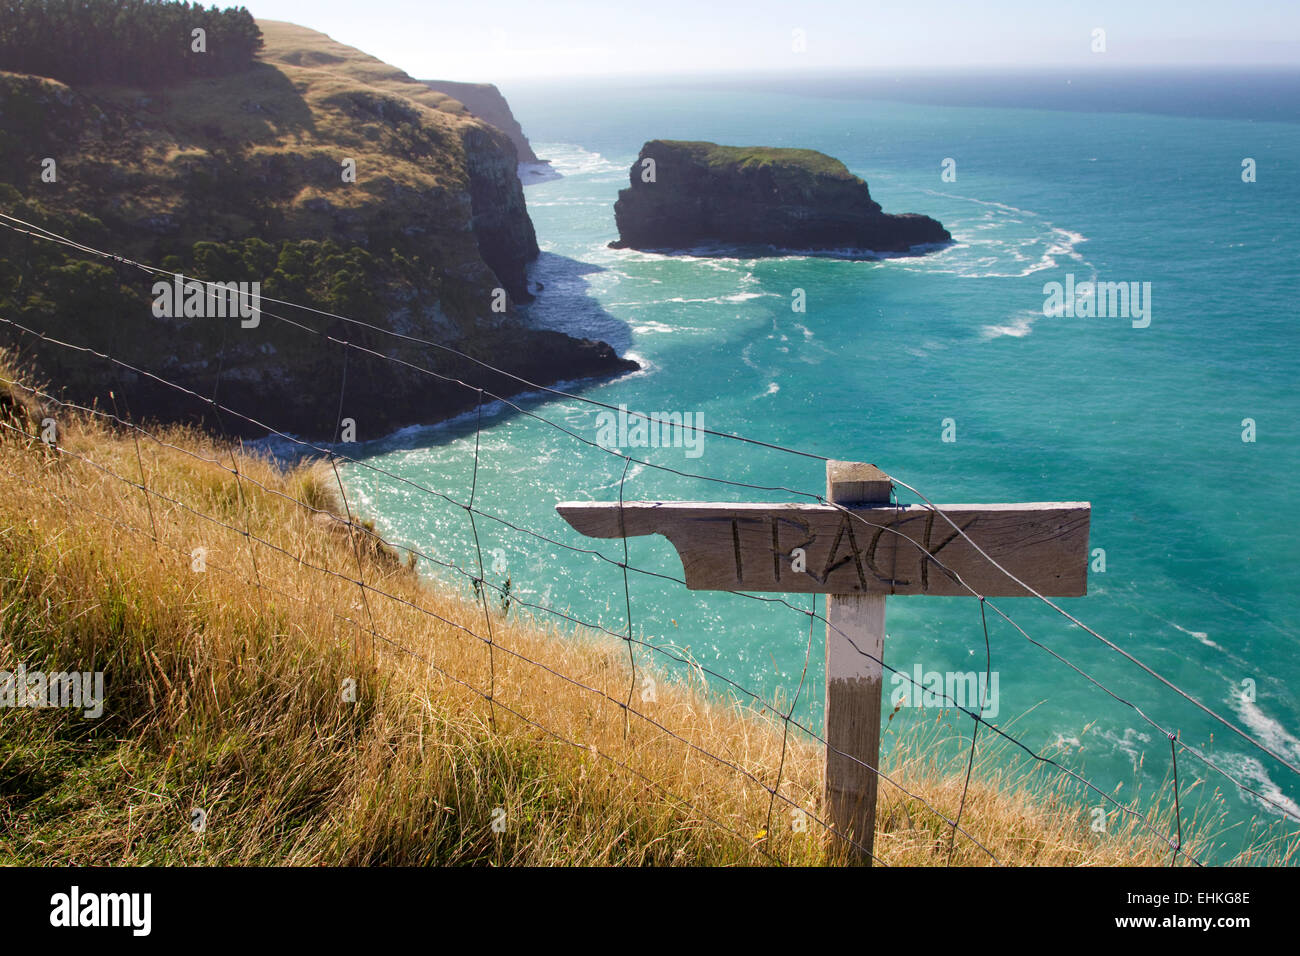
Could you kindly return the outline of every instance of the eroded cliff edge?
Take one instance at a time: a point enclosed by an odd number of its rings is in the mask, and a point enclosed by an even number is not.
[[[707,142],[655,140],[644,144],[630,172],[630,186],[620,191],[614,209],[619,238],[610,247],[662,251],[684,250],[707,253],[709,245],[753,247],[755,254],[793,250],[825,251],[840,254],[907,253],[952,240],[942,223],[921,214],[886,214],[870,195],[867,183],[853,174],[838,160],[814,150],[755,147],[729,147]]]

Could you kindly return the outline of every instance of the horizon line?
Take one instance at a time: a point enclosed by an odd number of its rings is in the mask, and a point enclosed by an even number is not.
[[[937,78],[981,74],[990,76],[1057,75],[1096,77],[1140,74],[1233,73],[1242,75],[1267,74],[1293,74],[1300,78],[1300,64],[1294,63],[1169,63],[1109,65],[1099,69],[1086,65],[1034,64],[976,64],[941,66],[883,66],[755,69],[751,68],[661,72],[646,71],[521,73],[501,76],[500,81],[593,80],[684,80],[742,78],[790,79],[881,78],[904,76],[919,78]],[[466,79],[449,75],[434,76],[405,72],[421,81],[439,81],[472,84],[495,84],[498,80]]]

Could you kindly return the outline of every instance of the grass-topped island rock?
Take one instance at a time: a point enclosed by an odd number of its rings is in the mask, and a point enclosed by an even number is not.
[[[949,232],[937,220],[918,214],[889,215],[871,198],[867,183],[851,173],[841,161],[814,150],[760,147],[729,147],[707,142],[652,140],[643,146],[630,174],[631,187],[621,190],[614,208],[619,237],[610,247],[660,251],[713,246],[758,246],[774,251],[805,250],[869,256],[874,253],[903,253],[927,246],[952,241]]]

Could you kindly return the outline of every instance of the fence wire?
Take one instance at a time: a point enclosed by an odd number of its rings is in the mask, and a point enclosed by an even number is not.
[[[535,410],[526,408],[502,395],[413,362],[328,333],[264,308],[259,313],[342,347],[344,358],[337,419],[340,426],[348,372],[347,356],[354,351],[372,358],[377,358],[461,388],[475,400],[475,436],[470,489],[467,501],[342,452],[334,445],[327,446],[309,442],[218,401],[225,348],[219,356],[218,376],[211,396],[205,396],[154,371],[140,367],[90,347],[60,340],[0,315],[0,325],[11,330],[16,341],[33,340],[86,357],[139,376],[211,408],[219,423],[226,415],[292,444],[304,456],[321,458],[328,462],[336,479],[345,514],[338,515],[270,487],[240,469],[232,448],[230,465],[169,441],[115,408],[113,412],[72,402],[37,389],[34,384],[0,378],[0,382],[38,397],[44,403],[76,415],[96,416],[129,433],[134,441],[140,473],[138,481],[84,455],[56,440],[52,445],[59,454],[82,463],[109,478],[141,492],[147,502],[151,528],[147,530],[124,525],[108,516],[97,515],[129,532],[179,552],[184,551],[166,543],[156,521],[153,503],[155,499],[219,526],[243,539],[249,547],[251,578],[231,569],[213,568],[255,588],[264,608],[267,593],[311,606],[310,601],[265,584],[257,560],[257,546],[268,548],[319,574],[337,578],[357,587],[365,623],[333,613],[371,639],[372,653],[377,641],[396,652],[411,656],[482,698],[487,705],[491,724],[495,729],[497,707],[538,729],[579,749],[592,751],[596,745],[574,741],[503,703],[496,694],[496,653],[503,653],[618,707],[623,716],[623,736],[626,741],[634,719],[696,752],[748,783],[768,792],[768,804],[763,835],[770,834],[774,808],[779,800],[816,822],[831,839],[880,863],[884,863],[850,833],[839,832],[831,822],[807,810],[781,791],[791,731],[796,731],[808,742],[825,748],[826,752],[853,762],[931,812],[949,828],[948,864],[952,863],[958,835],[998,865],[1002,861],[962,823],[976,755],[978,733],[981,726],[1025,753],[1040,766],[1049,768],[1095,794],[1113,810],[1126,816],[1152,839],[1172,851],[1171,866],[1181,857],[1200,866],[1201,862],[1183,847],[1182,807],[1178,787],[1178,757],[1180,752],[1191,756],[1239,789],[1293,819],[1295,814],[1285,804],[1255,789],[1182,739],[1182,735],[1161,725],[1136,704],[1107,687],[1106,683],[1037,640],[990,599],[965,582],[960,575],[917,542],[892,527],[871,521],[868,515],[832,502],[823,494],[783,486],[765,485],[722,476],[689,472],[625,454],[602,445]],[[685,652],[635,636],[631,574],[636,573],[685,587],[684,579],[631,563],[624,518],[625,492],[631,466],[635,464],[690,479],[731,488],[784,494],[832,507],[865,526],[895,536],[918,550],[927,567],[932,564],[978,602],[986,662],[985,681],[974,711],[944,691],[924,688],[942,698],[945,705],[971,719],[971,737],[959,805],[951,817],[888,773],[829,745],[826,738],[794,717],[807,677],[817,623],[848,641],[854,652],[918,689],[916,680],[856,645],[852,638],[818,612],[815,594],[808,609],[798,607],[783,597],[732,591],[726,593],[779,606],[807,619],[808,633],[803,665],[796,691],[787,708],[740,683],[732,677],[705,667]],[[1039,753],[1024,742],[983,717],[984,697],[992,670],[992,654],[989,641],[987,610],[991,610],[1032,646],[1042,650],[1139,717],[1169,741],[1174,788],[1174,832],[1162,832],[1136,808],[1121,803],[1090,780],[1051,757]],[[556,430],[585,447],[622,461],[622,471],[618,481],[620,559],[595,548],[563,541],[513,518],[487,510],[477,503],[483,430],[483,406],[485,398]],[[717,679],[741,700],[762,714],[771,713],[779,719],[782,730],[780,756],[771,784],[723,754],[714,753],[633,706],[638,677],[637,650]],[[486,577],[478,518],[520,535],[578,554],[588,555],[620,569],[623,583],[625,626],[616,630],[599,621],[589,621],[546,603],[530,602]],[[628,653],[629,685],[625,699],[589,685],[543,661],[532,659],[495,640],[487,593],[493,589],[500,598],[571,625],[625,642]],[[412,543],[388,538],[360,520],[349,500],[339,465],[371,472],[377,480],[399,484],[463,512],[469,523],[475,551],[470,556],[437,555]],[[363,539],[374,545],[406,552],[467,580],[473,587],[483,612],[482,633],[366,581],[361,549]],[[348,532],[356,561],[356,579],[335,569],[313,565],[301,554],[295,554],[255,534],[248,519],[245,484],[284,499],[308,513],[342,525]],[[378,631],[370,604],[371,598],[403,604],[484,644],[489,672],[489,685],[485,691],[425,659],[416,651]],[[141,437],[226,472],[233,477],[244,516],[243,528],[148,487],[138,446]],[[990,565],[1073,626],[1080,627],[1106,649],[1136,665],[1153,680],[1233,732],[1239,738],[1299,776],[1300,769],[1273,748],[1230,721],[1024,583],[991,558],[943,509],[907,482],[893,475],[886,475],[894,485],[910,492],[936,517],[948,523]],[[308,306],[263,296],[262,301],[331,319],[400,341],[446,353],[519,383],[520,389],[616,412],[619,408],[584,396],[531,382],[453,347]],[[0,226],[37,241],[54,243],[86,255],[111,261],[121,269],[134,268],[151,275],[172,275],[167,271],[80,243],[4,213],[0,213]],[[673,802],[748,843],[755,854],[777,863],[786,863],[768,850],[765,839],[751,840],[728,825],[710,817],[682,796],[602,751],[600,756],[651,784]],[[702,433],[748,446],[807,459],[828,461],[824,456],[733,433],[700,428]],[[42,442],[42,437],[0,420],[1,427],[33,442]],[[683,427],[681,423],[629,411],[629,417],[636,416],[661,426]],[[50,491],[54,497],[79,507],[85,506]]]

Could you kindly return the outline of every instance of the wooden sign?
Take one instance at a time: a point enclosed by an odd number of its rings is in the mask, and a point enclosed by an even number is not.
[[[853,842],[861,861],[869,863],[874,849],[886,595],[949,595],[1024,596],[1030,593],[1010,576],[1044,596],[1083,596],[1087,591],[1090,504],[1077,502],[1016,504],[911,506],[890,506],[892,481],[872,464],[828,461],[826,500],[838,505],[789,503],[563,502],[556,509],[577,531],[593,538],[614,538],[662,534],[677,548],[688,588],[740,591],[827,593],[825,803],[833,829]]]
[[[966,596],[973,590],[988,596],[1024,596],[1029,593],[980,554],[975,545],[1014,576],[1040,593],[1061,596],[1086,595],[1090,506],[1085,503],[1050,503],[937,506],[966,536],[928,506],[851,506],[852,516],[829,505],[659,502],[565,503],[556,510],[580,533],[597,538],[662,534],[674,545],[681,559],[689,589],[770,592]],[[970,588],[964,587],[942,567],[958,573]]]

